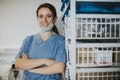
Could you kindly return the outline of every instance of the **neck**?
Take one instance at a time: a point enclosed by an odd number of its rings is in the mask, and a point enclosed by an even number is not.
[[[40,32],[40,36],[43,41],[45,41],[53,35],[53,34],[52,30],[51,32]]]

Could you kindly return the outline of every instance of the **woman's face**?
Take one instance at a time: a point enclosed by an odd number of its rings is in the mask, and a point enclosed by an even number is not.
[[[48,28],[53,22],[53,14],[50,10],[49,8],[41,8],[40,10],[39,8],[38,15],[38,21],[40,26],[44,28]]]

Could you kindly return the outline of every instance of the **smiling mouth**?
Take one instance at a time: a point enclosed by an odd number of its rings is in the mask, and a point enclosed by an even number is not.
[[[48,24],[41,24],[44,26],[48,26]]]
[[[49,26],[47,25],[42,25],[45,26]]]
[[[47,28],[49,26],[47,25],[42,25],[42,27]]]

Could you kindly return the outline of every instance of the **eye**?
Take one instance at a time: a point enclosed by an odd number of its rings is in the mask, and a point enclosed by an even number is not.
[[[39,18],[43,18],[43,15],[38,15]]]
[[[48,18],[52,18],[52,15],[50,14],[47,15]]]

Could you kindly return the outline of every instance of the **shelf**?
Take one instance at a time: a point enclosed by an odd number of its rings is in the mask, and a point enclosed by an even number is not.
[[[78,18],[108,18],[106,19],[114,18],[120,18],[120,15],[120,14],[76,14],[75,17]],[[118,17],[118,16],[119,16],[119,17]]]
[[[66,49],[69,55],[68,58],[69,58],[67,66],[67,68],[69,71],[70,79],[68,80],[116,80],[120,79],[120,14],[117,13],[120,13],[120,4],[119,6],[120,1],[116,0],[92,0],[71,0],[70,3],[70,16],[67,17],[66,15],[65,20],[66,40],[66,44],[67,48]],[[90,8],[89,7],[89,6],[85,7],[83,3],[94,3],[97,4],[97,8],[96,5],[92,5],[90,4]],[[94,11],[90,13],[88,13],[84,12],[85,10],[90,10],[90,9]],[[79,14],[79,10],[77,14],[77,12],[80,8],[81,12],[83,10],[83,12]],[[94,14],[95,9],[100,9],[95,11],[99,11],[95,13]],[[115,11],[114,9],[117,5],[117,9]],[[104,9],[106,11],[110,11],[104,13]],[[86,8],[85,9],[81,9],[81,4],[82,6],[82,8]],[[108,12],[113,11],[112,13],[111,13]],[[100,4],[103,3],[105,4]],[[116,4],[111,4],[114,3]]]
[[[76,64],[76,67],[79,68],[97,68],[104,67],[102,68],[109,67],[120,67],[120,63],[117,63],[117,66],[116,63],[114,63],[111,65],[99,65],[91,63],[85,63],[83,64]]]
[[[76,48],[86,48],[84,47],[88,48],[99,47],[120,47],[120,44],[116,43],[78,43],[77,41],[76,46]]]
[[[119,0],[75,0],[75,1],[88,2],[88,1],[91,2],[120,2]]]
[[[117,68],[115,67],[116,68],[112,67],[108,68],[110,67],[103,68],[105,67],[101,68],[77,68],[76,71],[77,73],[81,72],[79,73],[84,72],[120,72],[120,68],[118,66]]]

